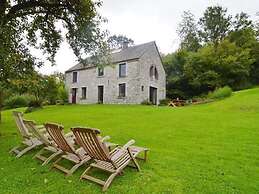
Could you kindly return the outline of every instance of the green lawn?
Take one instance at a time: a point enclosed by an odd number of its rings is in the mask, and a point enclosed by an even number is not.
[[[122,144],[131,139],[136,139],[136,145],[150,147],[150,151],[148,163],[141,162],[142,171],[138,173],[134,169],[128,168],[123,175],[115,179],[107,193],[168,193],[250,193],[248,194],[259,193],[259,89],[252,89],[233,94],[231,98],[209,104],[193,106],[175,109],[166,107],[133,106],[113,105],[82,105],[54,106],[46,107],[42,110],[25,115],[25,118],[33,119],[39,123],[49,121],[63,124],[68,132],[71,126],[88,126],[101,129],[103,135],[110,135],[112,141]],[[3,122],[0,126],[0,193],[101,193],[101,187],[91,182],[79,180],[80,175],[86,167],[81,167],[72,177],[66,177],[60,172],[50,168],[51,165],[42,168],[37,160],[32,159],[36,151],[30,153],[19,159],[15,159],[12,155],[9,155],[8,150],[17,144],[20,140],[10,111],[4,111],[3,116]]]

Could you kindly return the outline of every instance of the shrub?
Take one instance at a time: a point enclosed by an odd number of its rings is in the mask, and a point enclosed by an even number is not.
[[[216,89],[215,91],[209,93],[208,96],[209,99],[222,99],[228,97],[230,97],[232,94],[232,89],[228,86],[224,86],[226,87]]]
[[[58,89],[58,99],[63,101],[63,103],[67,103],[68,101],[68,93],[65,87],[64,86],[60,86]]]
[[[43,107],[29,107],[23,112],[25,113],[29,113],[33,112],[42,108]]]
[[[29,108],[30,107],[38,108],[36,107],[42,107],[42,100],[36,99],[36,98],[32,100],[28,103]]]
[[[141,105],[152,105],[152,104],[149,100],[145,100],[141,102]]]
[[[159,105],[160,106],[168,106],[168,105],[171,100],[168,98],[160,100]]]
[[[6,109],[10,109],[15,108],[24,107],[28,106],[29,101],[28,97],[27,97],[23,95],[19,96],[21,95],[14,95],[16,96],[12,96],[5,100],[4,102],[4,106]]]

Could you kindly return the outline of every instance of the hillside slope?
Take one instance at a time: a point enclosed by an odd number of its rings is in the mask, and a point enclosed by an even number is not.
[[[259,193],[259,88],[236,92],[231,98],[207,104],[180,108],[137,106],[109,105],[75,105],[46,107],[42,110],[25,115],[25,118],[33,119],[40,123],[48,121],[63,124],[68,132],[71,126],[88,126],[101,129],[103,135],[110,135],[112,141],[123,144],[131,139],[135,139],[137,145],[149,147],[151,149],[148,163],[140,162],[142,170],[139,174],[134,169],[127,169],[123,176],[116,178],[107,193]],[[11,116],[11,110],[3,112],[3,122],[0,126],[0,178],[0,192],[6,193],[101,193],[100,186],[84,181],[78,180],[85,167],[82,168],[71,177],[65,178],[63,174],[55,170],[50,170],[50,165],[42,168],[39,163],[32,158],[36,151],[30,153],[19,160],[8,154],[8,150],[19,142],[20,138],[17,134],[14,121]]]

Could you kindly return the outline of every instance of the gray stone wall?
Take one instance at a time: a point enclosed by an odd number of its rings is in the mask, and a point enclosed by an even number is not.
[[[104,67],[104,76],[98,77],[97,67],[94,67],[89,69],[77,71],[78,73],[78,79],[77,83],[72,83],[72,72],[66,73],[66,86],[69,92],[69,102],[72,103],[72,97],[71,88],[77,88],[77,97],[76,102],[82,104],[89,104],[98,103],[98,86],[103,84],[104,88],[104,104],[139,104],[143,101],[149,99],[149,87],[151,86],[157,88],[158,96],[157,102],[158,104],[160,99],[164,99],[166,94],[165,85],[165,72],[155,46],[154,44],[154,48],[145,53],[139,60],[129,61],[126,63],[127,73],[126,77],[120,78],[119,75],[119,64]],[[119,98],[119,84],[126,83],[126,98]],[[158,70],[158,80],[151,78],[149,72],[150,68],[153,64]],[[82,99],[82,87],[86,87],[87,89],[86,99]],[[142,87],[145,89],[142,92]]]

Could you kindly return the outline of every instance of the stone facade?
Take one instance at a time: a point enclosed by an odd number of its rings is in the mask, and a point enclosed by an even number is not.
[[[103,104],[139,104],[145,100],[151,100],[154,104],[158,104],[160,100],[166,98],[166,78],[164,69],[161,60],[160,55],[154,42],[146,43],[146,44],[140,57],[128,57],[124,61],[116,62],[112,65],[104,67],[104,76],[98,76],[98,67],[80,68],[72,68],[66,72],[66,86],[69,91],[69,103],[89,104],[98,103],[98,86],[103,86]],[[119,65],[126,62],[126,77],[119,77]],[[126,84],[125,97],[119,97],[119,85],[124,83]],[[73,72],[77,72],[77,82],[73,83]],[[82,98],[83,87],[86,87],[86,99]],[[156,75],[149,70],[156,69]],[[153,93],[150,96],[150,90]],[[134,51],[134,48],[130,49]],[[74,94],[76,89],[76,95]]]

